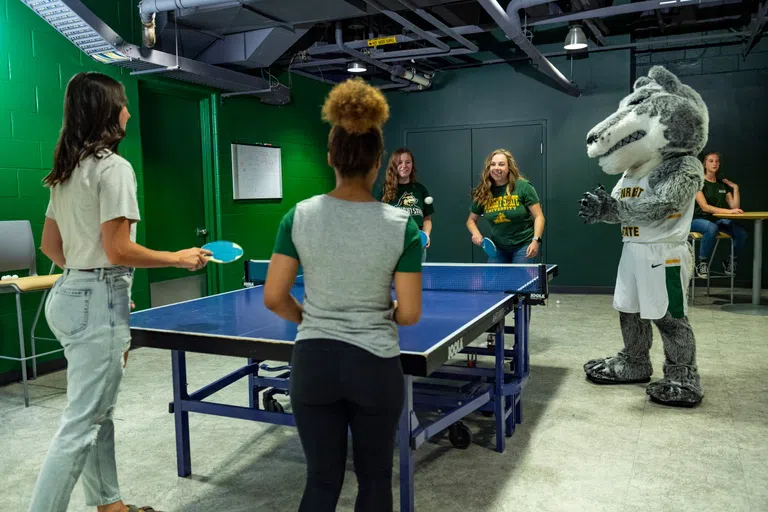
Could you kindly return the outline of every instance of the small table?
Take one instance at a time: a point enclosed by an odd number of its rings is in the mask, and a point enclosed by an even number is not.
[[[763,231],[763,220],[768,219],[768,211],[762,211],[760,212],[746,212],[742,214],[713,214],[715,217],[734,220],[751,220],[755,221],[754,237],[753,269],[752,299],[751,304],[737,304],[724,306],[722,309],[738,313],[764,316],[768,316],[768,306],[764,306],[760,305],[761,293],[762,263]]]

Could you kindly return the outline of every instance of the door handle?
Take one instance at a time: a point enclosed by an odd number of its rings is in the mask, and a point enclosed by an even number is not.
[[[197,236],[200,237],[204,237],[208,235],[208,230],[205,228],[197,228],[196,231]]]

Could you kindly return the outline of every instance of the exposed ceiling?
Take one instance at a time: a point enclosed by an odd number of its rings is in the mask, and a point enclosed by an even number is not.
[[[160,72],[181,80],[202,82],[230,93],[254,93],[269,103],[282,104],[289,100],[290,90],[273,78],[286,70],[333,84],[349,77],[348,67],[355,62],[368,69],[361,75],[383,89],[429,90],[435,75],[444,70],[526,60],[551,78],[552,85],[577,97],[578,87],[560,74],[536,48],[551,43],[563,44],[571,24],[578,24],[588,40],[589,47],[577,53],[612,50],[609,36],[629,35],[633,45],[651,48],[657,36],[672,36],[681,45],[740,44],[745,55],[765,31],[767,0],[659,0],[634,2],[625,0],[512,0],[362,0],[143,0],[140,4],[143,19],[154,21],[154,33],[146,31],[144,45],[128,45],[113,34],[107,38],[98,20],[87,22],[128,59],[117,63],[141,72]],[[35,4],[61,4],[75,10],[83,19],[83,5],[77,0],[22,0],[39,12]],[[205,80],[193,80],[195,74],[211,77]]]

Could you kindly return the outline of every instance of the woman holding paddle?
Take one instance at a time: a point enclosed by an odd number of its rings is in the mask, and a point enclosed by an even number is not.
[[[140,220],[135,175],[130,163],[117,153],[130,117],[125,91],[120,83],[102,73],[78,73],[69,82],[65,93],[63,126],[54,154],[53,169],[43,182],[51,189],[42,237],[41,251],[64,271],[49,294],[45,306],[45,316],[52,331],[63,347],[67,363],[67,404],[37,480],[30,507],[30,512],[66,512],[74,484],[81,476],[87,504],[101,512],[149,512],[155,509],[123,504],[116,471],[113,414],[130,342],[130,293],[134,268],[176,267],[197,270],[205,266],[211,253],[196,247],[174,252],[153,251],[136,244],[136,223]]]
[[[473,192],[473,200],[466,225],[475,244],[484,247],[489,255],[488,263],[533,263],[539,254],[545,222],[538,195],[531,183],[522,177],[511,153],[504,149],[496,149],[486,159],[480,182]],[[490,224],[492,244],[484,243],[484,238],[477,226],[477,220],[483,215]],[[495,250],[485,248],[495,245]]]

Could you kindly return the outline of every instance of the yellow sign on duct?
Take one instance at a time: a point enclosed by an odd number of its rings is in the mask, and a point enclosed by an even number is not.
[[[377,46],[391,44],[396,44],[397,40],[395,36],[391,36],[389,37],[385,37],[373,39],[368,39],[368,46]]]

